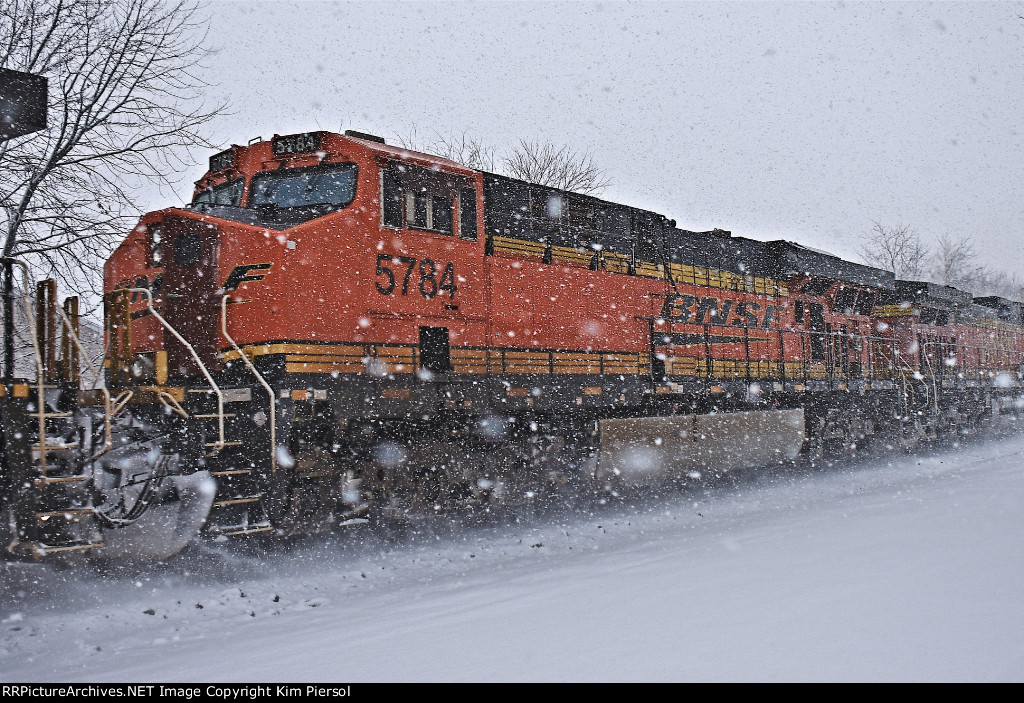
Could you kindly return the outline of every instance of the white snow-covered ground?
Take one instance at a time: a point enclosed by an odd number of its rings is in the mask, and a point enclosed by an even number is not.
[[[392,546],[360,528],[304,540],[285,550],[259,555],[214,544],[197,548],[162,565],[64,571],[41,565],[0,565],[0,681],[204,682],[209,681],[847,681],[1021,681],[1024,675],[1024,438],[1016,435],[910,457],[876,458],[823,469],[795,468],[673,491],[580,514],[547,515],[522,525],[441,530]]]

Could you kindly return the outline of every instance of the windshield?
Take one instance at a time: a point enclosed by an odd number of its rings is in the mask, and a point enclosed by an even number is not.
[[[239,206],[241,202],[241,198],[243,186],[243,179],[239,178],[227,183],[211,188],[206,189],[197,194],[194,199],[192,205],[225,206]]]
[[[274,205],[280,208],[288,208],[310,206],[331,206],[335,209],[344,207],[351,203],[355,194],[357,167],[353,162],[306,168],[261,173],[253,178],[249,206]]]

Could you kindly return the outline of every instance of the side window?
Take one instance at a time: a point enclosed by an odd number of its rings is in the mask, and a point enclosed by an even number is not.
[[[428,198],[426,194],[422,192],[407,191],[405,201],[406,206],[405,211],[405,221],[408,226],[424,229],[428,228]]]
[[[430,210],[430,220],[429,229],[447,234],[453,234],[453,203],[451,197],[444,195],[433,195]]]
[[[396,173],[391,169],[382,169],[382,221],[385,227],[402,228],[402,206],[401,187]]]
[[[243,179],[237,179],[220,187],[214,188],[213,193],[213,205],[219,205],[232,206],[236,207],[240,205],[243,187]]]
[[[201,208],[211,206],[231,206],[236,207],[240,206],[244,183],[244,179],[239,178],[234,180],[202,191],[193,198],[192,205]]]
[[[462,188],[459,195],[460,201],[460,214],[459,233],[461,238],[472,241],[477,241],[477,194],[475,188]]]
[[[446,174],[440,174],[406,164],[394,163],[382,170],[381,183],[381,217],[383,226],[397,228],[405,227],[430,231],[450,235],[454,234],[454,211],[457,177]]]

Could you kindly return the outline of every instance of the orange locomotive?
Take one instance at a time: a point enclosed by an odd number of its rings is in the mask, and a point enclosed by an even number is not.
[[[998,417],[1003,411],[1012,412],[1020,406],[1017,393],[1013,391],[1024,377],[1024,311],[1021,304],[996,296],[972,298],[970,294],[948,286],[916,281],[896,281],[895,290],[885,292],[874,312],[879,326],[893,337],[891,353],[897,367],[905,421],[902,431],[903,445],[912,446],[922,439],[975,426],[984,417]]]
[[[180,501],[214,534],[316,531],[357,516],[410,520],[440,511],[542,500],[578,484],[605,490],[792,459],[802,448],[817,454],[886,433],[905,441],[971,426],[1009,406],[1022,356],[1020,305],[986,317],[984,302],[948,306],[961,330],[914,358],[907,335],[932,333],[936,320],[921,315],[906,287],[889,273],[786,242],[758,242],[722,231],[688,232],[660,214],[465,168],[451,161],[387,145],[372,134],[312,132],[236,146],[213,156],[189,206],[148,213],[109,259],[105,271],[108,346],[104,392],[78,392],[68,415],[94,435],[113,426],[123,444],[65,470],[70,475],[108,473],[99,506],[119,504],[122,526],[108,520],[86,538],[52,529],[41,536],[19,526],[20,542],[55,549],[56,540],[102,552],[106,534],[137,521],[146,505]],[[178,489],[141,499],[139,486],[165,485],[172,476]],[[92,509],[97,499],[85,489],[63,501]],[[135,474],[126,482],[128,447],[135,447]],[[950,364],[948,345],[970,348]],[[203,500],[200,482],[212,481],[213,491]],[[197,522],[181,519],[183,535]],[[979,344],[994,329],[1001,336]]]

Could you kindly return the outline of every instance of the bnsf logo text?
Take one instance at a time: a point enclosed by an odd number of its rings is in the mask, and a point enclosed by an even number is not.
[[[671,293],[667,296],[660,317],[672,323],[682,323],[716,325],[729,325],[739,327],[770,328],[775,319],[778,308],[773,305],[766,306],[762,313],[762,305],[753,301],[736,301],[728,299],[721,299],[709,296],[698,298],[692,295]]]

